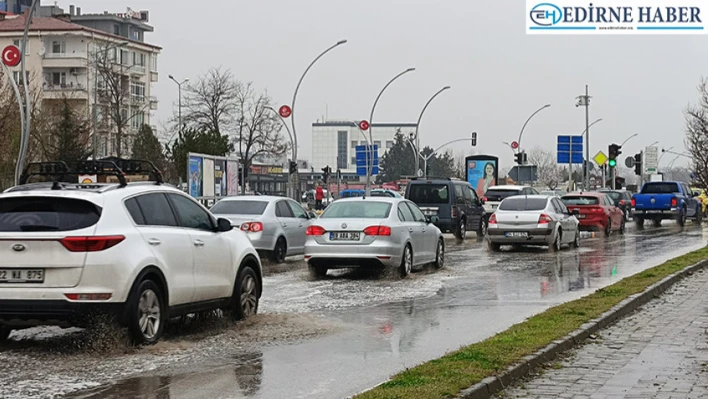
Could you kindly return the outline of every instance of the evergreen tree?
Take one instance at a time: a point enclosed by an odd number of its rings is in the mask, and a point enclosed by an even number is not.
[[[169,149],[169,157],[177,170],[178,176],[184,181],[186,181],[188,153],[199,153],[209,155],[224,156],[232,152],[234,148],[227,135],[222,135],[217,132],[204,131],[200,131],[193,129],[188,129],[181,133]]]
[[[388,182],[398,180],[405,176],[415,176],[415,156],[414,151],[403,135],[399,133],[396,135],[394,144],[381,158],[379,162],[379,174],[376,179],[378,183]],[[422,160],[420,166],[422,169]]]
[[[132,154],[132,158],[151,161],[159,169],[164,171],[166,164],[163,148],[161,144],[150,126],[144,123],[140,128],[133,143]]]
[[[92,153],[90,146],[90,125],[88,121],[73,110],[68,100],[64,99],[59,112],[58,118],[51,126],[47,135],[47,139],[42,144],[45,159],[49,161],[63,161],[68,164],[72,164],[79,161],[85,161]]]

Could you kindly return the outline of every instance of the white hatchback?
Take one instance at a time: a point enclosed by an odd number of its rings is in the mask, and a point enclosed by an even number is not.
[[[0,195],[0,341],[7,339],[12,330],[42,325],[85,326],[93,315],[108,313],[128,329],[132,340],[139,344],[152,344],[158,341],[168,318],[213,309],[231,310],[237,320],[256,314],[262,290],[261,261],[246,234],[232,227],[228,220],[218,219],[196,201],[179,190],[165,184],[146,183],[82,185],[62,183],[39,183],[17,186]]]

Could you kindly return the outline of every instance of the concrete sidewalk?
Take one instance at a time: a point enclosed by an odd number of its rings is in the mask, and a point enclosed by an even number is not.
[[[596,339],[587,341],[586,345],[573,351],[566,359],[560,359],[538,375],[507,389],[499,394],[497,398],[667,398],[708,398],[708,271],[702,271],[679,282],[665,294],[649,303],[633,314],[599,333]]]

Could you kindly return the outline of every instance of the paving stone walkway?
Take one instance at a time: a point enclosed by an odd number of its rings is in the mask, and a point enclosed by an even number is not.
[[[589,339],[585,346],[573,350],[566,359],[561,359],[527,381],[523,381],[499,394],[496,398],[586,398],[590,399],[615,398],[655,398],[659,399],[694,398],[708,398],[708,271],[697,273],[681,281],[659,298],[655,299],[634,313],[599,333],[595,339]]]

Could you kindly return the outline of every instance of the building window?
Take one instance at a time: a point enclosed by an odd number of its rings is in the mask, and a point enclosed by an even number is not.
[[[353,141],[352,140],[351,145],[352,150],[356,150],[357,145],[358,147],[358,143],[357,141]]]
[[[65,86],[66,84],[66,73],[64,72],[56,72],[52,73],[52,84],[56,86]]]
[[[120,53],[121,57],[120,61],[122,65],[130,65],[130,60],[129,56],[130,52],[126,50],[121,50],[121,52]]]
[[[21,78],[21,76],[22,76],[20,71],[14,71],[13,73],[13,77],[15,81],[18,85],[20,85],[24,84],[24,82]],[[29,71],[26,71],[25,78],[27,79],[25,79],[28,83],[29,85],[30,79]]]
[[[158,71],[157,66],[157,54],[151,54],[150,70],[153,72],[157,72]]]
[[[145,54],[134,52],[133,55],[133,65],[144,66],[145,66]]]
[[[121,25],[115,24],[113,26],[113,34],[116,35],[120,36],[121,34],[121,30],[120,26]]]
[[[140,109],[136,107],[132,107],[131,112],[131,127],[135,129],[139,129],[145,122],[145,113],[140,110]]]
[[[342,169],[347,167],[347,153],[348,147],[347,149],[348,137],[348,131],[338,131],[337,158],[337,168]]]
[[[374,141],[374,145],[378,147],[380,150],[381,148],[381,141]]]
[[[22,48],[22,44],[23,40],[19,39],[15,39],[14,41],[13,39],[13,44],[21,50]],[[28,41],[27,44],[27,46],[25,50],[25,55],[29,56],[30,54],[30,43],[32,43]]]
[[[351,165],[354,167],[356,167],[356,156],[352,157],[351,158]]]
[[[104,157],[108,155],[108,150],[107,145],[108,147],[108,142],[107,137],[103,136],[101,137],[100,138],[100,146],[101,156],[103,156]]]
[[[387,149],[391,149],[393,147],[394,143],[393,141],[386,141],[386,147]]]
[[[53,41],[52,44],[52,53],[55,54],[62,54],[66,53],[66,42],[64,41]]]
[[[141,82],[136,82],[134,81],[130,83],[131,94],[133,101],[140,102],[144,100],[146,91],[145,90],[145,83]]]

